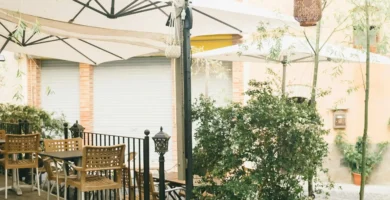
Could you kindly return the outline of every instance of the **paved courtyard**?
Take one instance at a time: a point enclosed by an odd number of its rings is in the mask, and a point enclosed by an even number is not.
[[[336,184],[334,189],[330,192],[330,198],[328,199],[335,200],[358,200],[359,198],[359,194],[360,188],[361,187],[350,184]],[[390,200],[390,185],[388,186],[383,186],[367,185],[365,188],[365,200]],[[319,197],[315,199],[320,199],[322,200],[326,198],[324,198]]]

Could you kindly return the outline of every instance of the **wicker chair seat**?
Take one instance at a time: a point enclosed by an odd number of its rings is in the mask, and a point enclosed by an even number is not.
[[[80,190],[84,192],[89,191],[111,189],[118,189],[122,187],[122,184],[119,182],[115,182],[112,180],[108,178],[100,176],[96,176],[92,175],[91,176],[87,176],[85,179],[85,181],[82,185],[80,179],[71,179],[67,181],[68,184],[75,187],[80,188],[82,189]]]
[[[34,161],[36,160],[27,159],[15,160],[9,159],[8,162],[8,168],[16,169],[25,168],[36,168],[38,164]],[[5,165],[5,159],[0,159],[0,165]]]

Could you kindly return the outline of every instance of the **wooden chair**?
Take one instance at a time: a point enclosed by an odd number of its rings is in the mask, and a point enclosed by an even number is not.
[[[60,197],[59,193],[59,186],[63,183],[65,184],[64,191],[64,199],[66,199],[67,193],[67,179],[73,179],[78,177],[74,176],[64,176],[66,175],[64,170],[61,170],[61,168],[65,167],[65,163],[61,160],[56,159],[52,160],[47,158],[44,162],[44,167],[47,173],[48,190],[47,199],[49,199],[50,194],[55,185],[57,189],[57,199],[61,198]],[[83,146],[83,142],[81,138],[73,138],[71,139],[57,139],[59,140],[45,139],[44,142],[45,152],[55,152],[74,151],[78,151],[82,150]],[[56,184],[50,187],[50,181],[56,182]],[[59,166],[62,165],[63,167]]]
[[[158,186],[158,183],[154,182],[154,177],[153,179],[152,173],[149,173],[149,182],[150,200],[159,200],[159,191],[157,191],[155,186]],[[136,169],[135,174],[136,180],[139,193],[142,195],[147,195],[144,192],[144,172],[140,172],[137,170]],[[173,191],[180,191],[184,189],[180,187],[174,188],[168,188],[167,183],[164,183],[167,185],[165,185],[167,189],[165,189],[165,195],[166,195]],[[138,196],[137,195],[136,200],[140,199],[144,199],[144,197],[142,196],[142,198]],[[132,200],[131,197],[130,200]]]
[[[137,169],[135,172],[135,174],[138,190],[140,195],[142,195],[142,198],[138,196],[137,195],[137,199],[144,199],[143,195],[148,195],[144,193],[144,177],[143,172],[139,172]],[[158,200],[158,191],[156,191],[155,186],[154,180],[152,174],[153,173],[149,173],[149,182],[150,200]]]
[[[6,176],[5,177],[5,185],[8,186],[8,177],[7,175],[8,169],[17,169],[16,174],[17,183],[19,186],[19,174],[18,169],[31,168],[32,181],[34,181],[33,175],[34,177],[33,169],[38,170],[38,158],[37,153],[39,152],[40,134],[30,134],[28,135],[5,135],[5,142],[6,140],[4,151],[2,151],[4,155],[4,159],[0,159],[0,165],[4,166]],[[25,158],[18,160],[13,157],[19,154],[31,154],[29,158]],[[40,195],[39,181],[38,184],[38,195]],[[5,191],[5,199],[7,199],[7,188]],[[34,189],[34,184],[32,184],[32,189]],[[38,180],[38,175],[35,179]]]
[[[56,140],[50,139],[45,139],[44,142],[45,152],[55,152],[74,151],[81,151],[83,147],[83,142],[82,138],[73,138],[71,139],[60,139]]]
[[[117,145],[105,147],[86,146],[83,148],[82,165],[81,167],[77,166],[72,166],[79,174],[77,179],[70,179],[68,182],[69,185],[74,187],[82,192],[82,200],[84,200],[84,194],[85,192],[101,190],[108,190],[110,189],[117,190],[121,200],[123,195],[119,192],[122,187],[122,171],[123,169],[125,145],[121,144],[122,145]],[[114,171],[113,175],[117,176],[112,179],[99,174],[103,171]]]
[[[122,172],[123,174],[122,184],[124,181],[124,186],[121,192],[122,194],[125,193],[125,199],[128,200],[136,200],[134,199],[135,195],[135,186],[133,184],[133,180],[132,180],[130,168],[126,167],[124,167]]]
[[[5,140],[6,131],[4,130],[0,130],[0,138],[1,140]],[[0,150],[3,150],[4,148],[4,144],[0,144]]]

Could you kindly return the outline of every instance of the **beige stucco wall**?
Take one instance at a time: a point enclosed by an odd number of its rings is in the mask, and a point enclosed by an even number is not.
[[[0,84],[0,103],[27,104],[27,76],[26,78],[27,70],[27,61],[26,57],[22,55],[19,60],[15,58],[14,53],[4,51],[0,54],[5,56],[6,62],[0,62],[0,76],[3,77],[3,81]],[[23,95],[23,99],[19,101],[15,100],[13,97],[18,90]],[[17,77],[17,72],[19,68],[23,74],[21,77]],[[18,88],[21,86],[21,88],[19,89]]]
[[[326,137],[326,141],[329,142],[329,157],[323,165],[330,169],[329,173],[331,177],[335,182],[344,183],[351,183],[351,178],[348,168],[341,166],[341,161],[342,157],[334,144],[334,140],[337,130],[333,130],[333,109],[337,102],[345,102],[338,104],[338,108],[343,108],[347,109],[347,127],[345,130],[348,141],[355,142],[357,137],[363,135],[364,105],[364,90],[363,81],[365,74],[365,63],[359,64],[343,64],[343,73],[336,77],[332,76],[332,69],[336,67],[336,63],[320,63],[318,84],[318,88],[323,89],[331,89],[331,94],[318,99],[318,109],[324,120],[325,127],[330,130],[330,134]],[[386,88],[390,85],[390,66],[382,65],[372,65],[371,76],[371,90],[369,106],[369,126],[368,133],[372,144],[384,141],[390,141],[390,130],[388,123],[390,116],[390,90]],[[313,63],[307,64],[293,64],[287,68],[287,85],[292,84],[303,84],[312,85]],[[244,63],[245,86],[250,79],[262,80],[266,80],[271,77],[266,72],[267,67],[273,68],[281,78],[282,64],[260,63]],[[334,17],[334,13],[346,13],[350,7],[345,0],[334,1],[323,14],[324,24],[322,34],[323,41],[337,25],[336,21]],[[248,3],[272,10],[279,11],[284,14],[293,15],[293,0],[283,0],[273,1],[247,0]],[[388,151],[384,157],[383,161],[371,175],[369,179],[369,184],[390,184],[390,176],[386,176],[390,170],[387,166],[390,166],[390,151]],[[352,36],[351,38],[352,30],[348,30],[337,33],[330,39],[330,43],[348,46],[351,46]],[[310,28],[305,28],[309,35],[314,38],[315,27]],[[359,90],[348,94],[347,89],[354,86],[359,86]]]

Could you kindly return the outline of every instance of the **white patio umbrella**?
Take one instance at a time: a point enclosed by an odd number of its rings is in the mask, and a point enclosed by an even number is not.
[[[224,61],[249,62],[271,62],[283,64],[283,70],[282,91],[285,91],[286,75],[286,67],[288,63],[295,63],[314,62],[314,52],[311,46],[305,38],[289,36],[285,36],[279,39],[265,39],[260,42],[260,49],[258,43],[249,43],[221,48],[193,54],[193,58],[202,58],[219,60]],[[329,44],[328,43],[323,45],[319,55],[320,57],[320,62],[329,61],[337,61],[357,63],[362,63],[366,62],[366,54],[364,51],[352,48]],[[390,58],[376,54],[371,53],[371,62],[378,64],[390,64]],[[279,58],[270,58],[271,52],[275,49],[278,44],[280,44],[280,54]],[[315,42],[311,41],[310,42],[314,47]]]
[[[33,30],[33,25],[26,21],[23,22],[26,26],[25,30],[19,36],[15,36],[17,23],[3,19],[0,12],[0,53],[4,50],[42,57],[60,59],[96,65],[105,62],[117,60],[128,59],[132,57],[159,52],[163,49],[163,46],[158,46],[164,44],[151,40],[150,41],[140,38],[133,38],[133,42],[129,41],[116,41],[112,39],[97,35],[92,36],[88,35],[86,36],[80,33],[74,33],[41,26],[38,32]],[[76,25],[70,25],[75,29],[82,26]],[[88,27],[81,27],[85,30],[88,30]],[[50,22],[55,24],[55,20]]]
[[[170,30],[166,25],[169,16],[173,9],[172,5],[172,1],[177,4],[181,4],[182,0],[122,0],[11,0],[0,0],[0,8],[59,21],[104,28],[168,34]],[[275,26],[292,26],[296,28],[300,28],[298,23],[294,20],[292,16],[288,16],[236,2],[232,0],[193,0],[193,12],[194,26],[192,30],[192,36],[219,34],[234,34],[249,33],[255,31],[260,21],[267,22]],[[177,13],[177,17],[180,17],[180,13]]]

